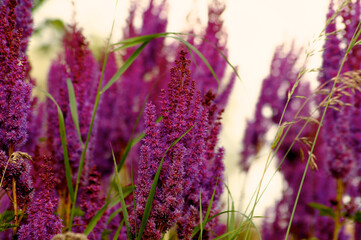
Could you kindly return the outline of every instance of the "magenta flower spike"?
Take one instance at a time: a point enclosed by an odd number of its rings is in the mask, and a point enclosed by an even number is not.
[[[84,213],[84,216],[80,217],[76,217],[74,223],[75,232],[83,233],[85,229],[95,215],[105,203],[105,198],[103,195],[102,197],[100,175],[97,171],[95,166],[90,170],[88,182],[88,185],[82,189],[82,193],[80,199],[80,205],[81,209]],[[98,222],[91,233],[88,236],[89,240],[96,240],[101,238],[101,234],[106,225],[106,214],[104,214]]]
[[[100,72],[99,67],[88,46],[86,39],[74,24],[66,31],[63,41],[65,52],[56,59],[53,63],[49,72],[49,91],[58,103],[63,113],[66,129],[69,156],[74,178],[79,164],[82,148],[72,117],[70,110],[68,93],[66,80],[70,79],[73,85],[75,94],[78,115],[81,140],[85,143],[90,124],[95,98],[97,86],[100,76]],[[49,150],[54,156],[57,161],[57,167],[58,178],[64,177],[63,166],[63,153],[58,126],[58,115],[56,106],[48,99],[47,108],[47,116],[48,126],[53,126],[47,129],[47,146]],[[86,170],[92,160],[94,148],[94,143],[96,134],[94,130],[88,148],[85,163]],[[89,169],[84,171],[86,174]]]
[[[178,237],[183,238],[189,238],[192,233],[192,229],[196,226],[199,215],[200,193],[202,198],[202,206],[203,210],[208,208],[209,201],[216,188],[216,193],[214,199],[214,213],[218,210],[219,197],[222,192],[223,166],[223,149],[216,150],[217,138],[220,128],[218,105],[213,104],[214,95],[210,92],[205,96],[195,89],[196,83],[192,81],[189,68],[191,63],[186,57],[186,51],[180,51],[176,66],[171,69],[171,79],[169,83],[167,92],[163,90],[161,94],[161,108],[160,112],[163,117],[160,123],[156,123],[157,115],[156,106],[150,103],[146,106],[145,129],[145,135],[141,148],[141,154],[135,193],[136,208],[135,213],[138,219],[132,219],[131,224],[135,227],[135,220],[139,227],[153,179],[163,155],[164,161],[155,194],[149,219],[144,234],[144,238],[151,238],[158,239],[174,225],[178,225]],[[192,128],[183,138],[166,153],[167,148],[190,128]]]
[[[29,240],[42,239],[51,239],[55,234],[61,233],[63,225],[60,217],[55,214],[57,208],[58,202],[54,192],[55,178],[53,170],[50,164],[51,162],[49,158],[43,157],[43,162],[41,166],[40,176],[42,183],[41,188],[37,189],[35,195],[28,208],[27,213],[28,215],[26,224],[23,224],[19,230],[19,239]]]
[[[30,110],[31,84],[27,81],[28,67],[27,57],[24,52],[27,44],[28,32],[24,33],[24,29],[31,32],[32,26],[30,18],[26,23],[19,22],[21,16],[17,16],[19,6],[27,1],[21,2],[18,6],[16,1],[6,0],[0,4],[0,67],[0,145],[1,149],[11,154],[15,147],[19,147],[26,141],[28,128],[27,118]]]

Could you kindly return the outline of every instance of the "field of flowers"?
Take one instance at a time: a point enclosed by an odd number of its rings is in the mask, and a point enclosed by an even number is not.
[[[220,146],[219,137],[222,127],[222,116],[236,81],[242,81],[235,66],[228,59],[227,34],[223,25],[222,15],[227,5],[220,0],[212,0],[208,7],[208,21],[201,31],[167,32],[167,1],[151,1],[143,10],[135,0],[131,2],[126,25],[122,30],[123,38],[116,42],[107,41],[98,57],[90,50],[89,43],[77,23],[47,22],[50,26],[58,28],[62,36],[62,47],[57,57],[52,60],[46,83],[46,90],[38,86],[31,73],[32,63],[28,59],[29,38],[40,31],[33,26],[33,15],[44,1],[20,0],[0,0],[0,239],[216,239],[315,240],[361,240],[361,55],[361,4],[359,0],[331,1],[325,21],[325,28],[317,39],[324,42],[322,66],[316,69],[307,68],[307,61],[315,54],[311,49],[306,49],[306,59],[300,59],[301,51],[294,45],[277,47],[272,60],[269,74],[263,81],[254,116],[247,123],[238,167],[244,172],[248,172],[252,164],[266,148],[269,153],[263,170],[264,175],[275,162],[278,167],[273,174],[281,174],[284,180],[281,198],[261,216],[255,216],[255,210],[269,183],[265,178],[261,178],[251,200],[242,211],[237,210],[226,180],[224,158],[228,146]],[[318,72],[317,87],[312,89],[310,81],[304,77],[308,72]],[[271,129],[277,129],[273,140],[266,137]],[[142,16],[141,26],[135,24],[138,11]],[[47,97],[43,100],[35,92],[41,93]],[[260,218],[262,224],[255,224],[254,220]]]

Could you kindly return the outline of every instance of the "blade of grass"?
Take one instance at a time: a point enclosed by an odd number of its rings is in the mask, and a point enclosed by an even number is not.
[[[142,219],[137,239],[139,240],[141,239],[145,229],[148,219],[150,215],[151,209],[152,204],[156,188],[160,174],[164,159],[168,151],[186,135],[195,125],[191,126],[186,132],[174,141],[167,149],[163,155],[163,156],[159,164],[157,171],[153,180],[149,195],[147,200]]]
[[[64,118],[60,107],[56,101],[51,94],[46,91],[41,89],[42,88],[37,87],[37,89],[43,93],[50,99],[53,101],[57,108],[59,125],[59,129],[61,140],[63,151],[65,170],[67,185],[68,189],[71,200],[74,204],[74,192],[72,180],[72,175],[71,171],[67,146],[67,141],[65,127]]]
[[[230,214],[227,214],[227,231],[230,231],[231,228],[233,230],[235,227],[235,209],[233,197],[230,190],[228,185],[227,184],[223,182],[223,183],[225,186],[227,190],[228,194],[228,199],[230,196],[232,204],[231,205],[231,216],[229,221],[229,217],[228,215]],[[229,203],[227,207],[229,208]]]
[[[119,172],[117,171],[117,167],[116,160],[114,155],[114,151],[112,149],[112,153],[114,164],[114,165],[116,172],[116,185],[117,185],[120,196],[121,205],[122,211],[124,217],[123,217],[127,231],[127,235],[129,239],[133,239],[131,237],[131,229],[128,218],[128,213],[125,202],[124,197],[125,199],[124,194],[122,190],[122,187],[119,181]]]
[[[122,212],[122,208],[120,208],[116,210],[109,216],[107,223],[108,224],[113,220],[115,216],[121,212]]]
[[[84,231],[84,233],[83,234],[87,236],[89,235],[96,225],[107,209],[109,204],[109,202],[108,202],[99,210],[98,211],[91,220]]]
[[[87,237],[100,219],[108,208],[109,206],[110,208],[112,207],[116,204],[120,202],[120,197],[116,197],[115,199],[109,200],[110,195],[108,194],[107,198],[102,208],[99,209],[93,217],[84,231],[84,233]],[[124,193],[124,197],[128,196],[134,189],[134,186],[132,186],[124,188],[123,193]],[[122,208],[119,209],[119,211],[115,211],[109,218],[107,224],[115,217],[115,215],[121,211],[122,211]]]
[[[200,234],[198,239],[202,239],[203,235],[202,237],[203,233],[203,225],[204,227],[203,223],[202,218],[203,220],[202,211],[202,203],[201,194],[201,190],[199,195],[200,203],[200,209],[199,213],[200,217],[199,216],[200,226]]]
[[[102,94],[116,82],[119,78],[130,66],[139,55],[141,52],[149,42],[150,41],[145,41],[141,46],[136,49],[133,53],[124,63],[121,67],[113,76],[106,85],[102,88],[101,93]]]
[[[150,41],[157,38],[164,37],[170,37],[179,40],[179,37],[169,36],[172,35],[178,36],[183,35],[187,35],[201,38],[202,41],[206,41],[208,43],[219,52],[220,55],[224,58],[226,62],[232,69],[235,73],[237,77],[237,78],[241,80],[241,78],[235,66],[232,65],[229,60],[223,52],[213,43],[209,41],[203,37],[200,37],[195,34],[187,33],[167,32],[163,32],[165,33],[150,34],[137,37],[135,37],[123,40],[117,43],[112,44],[113,46],[118,45],[123,45],[111,51],[114,51],[131,47],[139,44],[146,41]],[[192,44],[190,44],[186,41],[182,39],[181,43],[182,42],[184,43],[185,42],[189,44],[189,45],[186,44],[187,48],[194,50],[188,46]]]
[[[76,128],[80,143],[81,143],[82,149],[84,146],[81,136],[79,124],[79,119],[78,114],[76,101],[74,89],[73,85],[70,79],[68,77],[67,81],[68,93],[69,97],[69,101],[71,112],[71,113],[75,128]]]
[[[332,88],[329,94],[328,95],[328,99],[325,107],[323,111],[319,126],[318,126],[312,146],[310,152],[305,168],[298,191],[293,208],[285,237],[285,240],[287,240],[289,235],[292,222],[296,208],[302,188],[307,171],[309,166],[316,142],[327,110],[331,101],[331,99],[333,95],[337,81],[334,81]],[[359,22],[352,38],[345,54],[343,58],[337,74],[335,79],[338,79],[341,73],[344,64],[350,51],[355,45],[357,40],[361,34],[361,28],[360,30],[361,22]]]
[[[119,225],[115,234],[113,238],[113,240],[115,240],[119,239],[120,232],[123,226],[124,222],[124,221],[125,220],[121,221],[120,225]]]
[[[71,209],[69,222],[68,224],[68,228],[70,232],[72,229],[73,220],[76,208],[76,206],[75,205],[78,191],[80,180],[84,165],[87,149],[90,139],[94,123],[97,110],[99,105],[101,93],[101,88],[103,80],[106,65],[108,57],[108,54],[105,54],[105,57],[103,62],[102,71],[98,85],[98,88],[96,94],[95,101],[94,105],[91,119],[86,140],[81,154],[80,161],[77,174],[77,180],[75,186],[73,201],[73,204]],[[115,18],[114,16],[113,20],[110,33],[106,46],[107,50],[106,52],[108,52],[111,39],[115,23]],[[117,0],[115,6],[114,11],[114,15],[115,17],[115,12],[117,8],[118,2],[118,0]]]
[[[203,226],[205,226],[208,222],[217,217],[223,214],[227,214],[233,212],[230,210],[226,210],[209,217],[206,221],[203,221]],[[193,237],[200,231],[201,225],[202,224],[198,224],[193,230],[192,237]],[[234,209],[234,213],[240,212],[235,210]]]
[[[184,33],[170,32],[164,32],[162,33],[158,33],[145,35],[129,38],[116,43],[113,43],[112,46],[121,45],[126,46],[129,44],[133,44],[137,43],[139,44],[143,42],[151,40],[157,38],[164,37],[168,35],[188,35]],[[113,50],[117,50],[120,48],[117,48]]]
[[[210,212],[212,207],[215,194],[219,178],[218,180],[217,178],[217,182],[214,188],[214,190],[209,203],[205,217],[203,221],[202,220],[202,214],[201,205],[200,208],[200,215],[201,221],[200,219],[201,223],[200,230],[201,230],[200,235],[200,239],[203,239],[201,238],[202,236],[203,226],[203,222],[207,222]],[[200,200],[201,202],[201,197]],[[192,237],[194,237],[193,235]]]
[[[244,219],[245,218],[246,218],[248,223],[247,222],[247,227],[245,239],[247,240],[248,238],[248,233],[249,229],[248,226],[253,226],[256,231],[258,235],[259,239],[262,239],[260,232],[256,225],[252,220],[252,219],[258,217],[256,216],[249,217],[242,213],[240,213]],[[239,235],[244,227],[245,226],[240,225],[236,231],[233,234],[230,239],[238,239]]]

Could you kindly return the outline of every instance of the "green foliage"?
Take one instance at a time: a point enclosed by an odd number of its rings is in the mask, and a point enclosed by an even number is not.
[[[120,199],[122,211],[124,218],[125,225],[127,229],[127,235],[130,240],[131,238],[131,228],[129,223],[128,214],[127,208],[125,202],[125,196],[122,189],[119,178],[119,172],[117,169],[116,161],[115,158],[113,150],[112,149],[112,153],[114,164],[115,169],[116,171],[116,182],[120,197]]]
[[[53,29],[58,32],[60,33],[64,33],[65,29],[65,23],[60,19],[46,19],[45,21],[38,25],[36,29],[34,29],[33,35],[40,35],[45,29],[49,28]]]
[[[0,214],[0,232],[2,232],[8,229],[15,227],[19,227],[20,226],[11,223],[13,220],[14,222],[14,212],[12,211],[4,211],[4,212]]]
[[[84,145],[82,141],[81,136],[79,124],[79,119],[77,110],[77,106],[76,101],[74,88],[72,83],[70,79],[68,77],[67,82],[68,91],[69,99],[69,103],[71,111],[72,118],[79,138],[80,144],[81,142],[82,147],[84,147]]]
[[[313,208],[319,211],[319,214],[322,216],[328,216],[332,218],[333,220],[336,216],[335,212],[332,208],[322,204],[316,203],[309,203],[308,205]]]
[[[360,223],[361,223],[361,212],[359,211],[358,211],[354,213],[352,217],[352,219],[355,221],[353,222]]]

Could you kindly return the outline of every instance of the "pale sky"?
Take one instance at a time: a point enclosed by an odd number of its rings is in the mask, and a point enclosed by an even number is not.
[[[226,165],[230,188],[238,205],[241,185],[243,186],[244,176],[240,175],[238,164],[242,137],[246,118],[251,117],[258,97],[261,81],[267,76],[272,55],[277,45],[295,40],[297,46],[308,49],[307,45],[313,41],[320,33],[324,27],[326,14],[328,7],[329,0],[258,0],[254,1],[238,0],[228,0],[226,10],[223,17],[228,36],[229,59],[232,64],[239,66],[239,73],[243,82],[237,81],[229,107],[224,115],[224,129],[221,139],[221,145],[225,146],[227,154]],[[84,30],[85,36],[99,35],[106,38],[109,34],[114,15],[115,0],[75,0],[75,6],[76,12],[75,19]],[[168,31],[175,32],[184,30],[187,14],[192,10],[194,14],[198,14],[204,24],[206,21],[208,0],[169,0]],[[73,17],[73,8],[70,0],[49,0],[39,11],[35,17],[35,25],[45,18],[62,18],[66,23],[70,23]],[[256,213],[262,216],[265,207],[271,204],[274,199],[279,195],[280,176],[276,176],[269,187],[264,200],[260,204]],[[262,173],[264,163],[261,159],[251,170],[249,180],[247,181],[246,198],[253,193]],[[120,29],[126,19],[129,4],[127,0],[119,0],[116,12],[116,29]],[[47,71],[48,58],[32,63],[40,79]],[[321,57],[317,55],[310,60],[311,67],[318,67]],[[316,41],[317,48],[322,47],[322,41]],[[119,39],[120,33],[114,32],[115,39]]]

